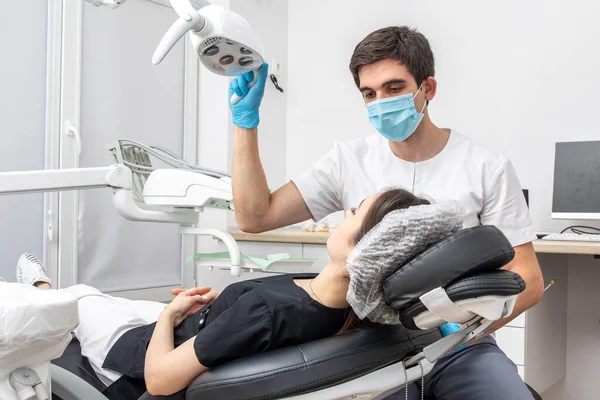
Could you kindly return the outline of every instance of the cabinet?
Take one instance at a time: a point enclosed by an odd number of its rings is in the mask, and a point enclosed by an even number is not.
[[[302,244],[302,258],[312,258],[316,259],[307,272],[312,272],[316,273],[320,272],[323,268],[327,266],[330,261],[330,258],[327,249],[326,245],[310,244]]]
[[[252,257],[265,258],[268,254],[285,253],[289,254],[290,257],[295,258],[303,258],[303,245],[299,243],[272,243],[250,242],[239,241],[238,244],[242,253]]]

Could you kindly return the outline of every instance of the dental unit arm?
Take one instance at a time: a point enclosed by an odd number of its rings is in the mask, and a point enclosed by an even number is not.
[[[199,215],[205,207],[226,210],[233,210],[233,199],[230,179],[226,174],[192,165],[166,150],[161,148],[148,146],[131,140],[120,140],[109,147],[118,163],[106,167],[10,172],[0,173],[0,195],[99,188],[113,188],[113,204],[121,216],[127,220],[166,223],[176,223],[182,225],[181,234],[208,235],[219,238],[226,245],[231,257],[231,274],[237,276],[241,275],[241,256],[238,244],[229,233],[214,229],[203,229],[193,226],[199,223]],[[153,168],[149,158],[152,155],[174,168]]]

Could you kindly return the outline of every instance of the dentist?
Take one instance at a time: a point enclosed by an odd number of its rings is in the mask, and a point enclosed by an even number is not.
[[[427,105],[436,97],[437,84],[434,74],[434,57],[428,41],[420,32],[409,28],[393,26],[372,32],[357,45],[350,61],[350,71],[366,105],[366,114],[379,134],[339,143],[310,169],[271,194],[258,152],[259,107],[263,96],[268,66],[261,67],[257,84],[248,89],[252,74],[240,76],[231,82],[230,94],[245,95],[240,102],[230,106],[234,127],[234,150],[232,176],[236,217],[239,227],[244,231],[258,233],[311,219],[320,220],[332,212],[356,208],[363,199],[391,186],[399,186],[415,194],[439,201],[452,199],[461,201],[467,209],[464,226],[494,225],[501,229],[515,249],[515,259],[505,268],[519,274],[525,281],[527,288],[519,297],[512,315],[499,323],[497,329],[537,303],[543,295],[542,274],[531,242],[536,238],[528,210],[517,176],[509,159],[486,149],[456,131],[437,127],[430,118]],[[454,355],[441,360],[425,379],[424,391],[427,397],[439,400],[477,399],[496,400],[533,398],[517,373],[517,368],[497,346],[493,338],[488,336]],[[404,399],[404,391],[389,398]],[[409,394],[417,395],[420,390],[409,390]]]

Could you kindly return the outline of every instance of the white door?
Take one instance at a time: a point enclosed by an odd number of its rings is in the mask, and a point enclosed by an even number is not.
[[[3,5],[0,15],[0,49],[2,49],[2,60],[0,64],[0,134],[3,142],[0,148],[0,172],[19,171],[45,168],[46,158],[46,114],[47,36],[48,2],[36,0],[19,0]],[[16,261],[21,253],[28,252],[44,258],[44,194],[25,194],[21,195],[0,196],[0,276],[9,281],[14,281]]]
[[[71,124],[76,127],[77,135],[69,136],[72,140],[65,140],[63,128],[62,168],[107,166],[115,162],[108,151],[108,144],[120,138],[134,139],[143,143],[165,147],[180,155],[184,153],[184,108],[186,65],[183,40],[177,44],[161,65],[153,66],[151,58],[158,41],[177,17],[172,9],[149,1],[131,1],[117,9],[92,7],[87,4],[68,4],[65,23],[67,31],[79,36],[80,40],[67,38],[65,58],[72,63],[62,69],[73,72],[69,98],[63,100],[67,111],[63,111],[62,122],[64,126]],[[61,274],[70,278],[63,280],[63,284],[81,283],[91,285],[105,292],[118,293],[129,297],[162,300],[168,293],[168,288],[182,285],[182,242],[177,225],[126,221],[118,215],[112,204],[110,189],[97,189],[61,194]]]

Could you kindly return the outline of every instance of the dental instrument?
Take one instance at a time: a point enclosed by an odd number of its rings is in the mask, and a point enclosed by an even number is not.
[[[218,5],[212,5],[204,0],[170,0],[173,8],[179,16],[162,38],[152,58],[153,64],[159,64],[173,47],[185,34],[189,32],[189,38],[202,64],[210,71],[219,75],[236,76],[252,71],[255,77],[249,84],[249,88],[256,82],[257,76],[256,70],[265,62],[262,43],[258,35],[244,18],[237,14]],[[231,104],[236,104],[242,98],[233,93],[230,100]]]

